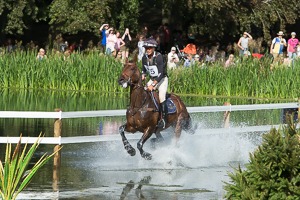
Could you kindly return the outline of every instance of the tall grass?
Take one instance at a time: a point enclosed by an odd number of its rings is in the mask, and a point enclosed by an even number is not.
[[[70,58],[64,60],[62,55],[52,54],[48,54],[48,59],[40,61],[35,59],[36,55],[34,52],[16,52],[14,53],[1,55],[0,60],[1,64],[0,73],[0,88],[11,88],[64,90],[121,93],[128,92],[120,87],[117,82],[119,76],[122,68],[122,64],[111,57],[92,52],[84,55],[80,54],[72,54]],[[253,59],[249,59],[242,62],[238,62],[235,66],[225,69],[222,64],[217,63],[203,68],[199,67],[183,68],[179,68],[169,72],[170,91],[181,94],[191,94],[204,95],[227,96],[266,98],[297,98],[299,94],[300,79],[296,77],[300,75],[300,63],[296,62],[294,68],[288,67],[280,67],[270,70],[270,63],[260,61]]]
[[[27,143],[21,151],[22,146],[21,145],[21,136],[19,142],[16,146],[14,151],[12,155],[12,144],[7,144],[5,156],[5,160],[4,165],[0,160],[0,195],[1,199],[6,200],[12,200],[16,199],[20,192],[25,189],[39,169],[53,157],[61,148],[52,154],[48,155],[44,154],[34,165],[31,170],[27,170],[29,164],[31,160],[39,145],[40,135],[37,141],[30,147],[27,152]]]

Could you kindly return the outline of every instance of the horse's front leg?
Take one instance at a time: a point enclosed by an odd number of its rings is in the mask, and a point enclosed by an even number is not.
[[[143,146],[145,142],[149,139],[152,134],[152,130],[150,131],[149,127],[143,134],[142,138],[138,141],[137,146],[138,150],[139,149],[141,156],[147,160],[151,160],[152,159],[152,155],[149,153],[143,150]]]
[[[121,135],[125,150],[132,156],[134,156],[136,153],[135,149],[133,148],[127,139],[124,132],[126,125],[125,123],[124,125],[123,125],[119,127],[119,131],[120,135]]]

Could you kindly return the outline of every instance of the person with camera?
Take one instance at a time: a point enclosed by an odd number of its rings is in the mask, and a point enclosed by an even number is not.
[[[297,57],[297,46],[299,41],[296,37],[295,39],[296,35],[296,34],[297,33],[293,32],[291,33],[291,37],[288,41],[287,51],[289,59],[291,60]]]
[[[124,33],[122,37],[122,39],[125,43],[125,45],[121,48],[122,54],[122,59],[128,59],[129,53],[130,43],[132,39],[131,35],[130,34],[129,28],[126,28]]]
[[[237,44],[240,49],[240,53],[239,54],[241,57],[246,56],[250,55],[249,54],[249,41],[253,39],[251,35],[249,33],[245,32],[244,32],[242,37],[239,39],[238,44]]]
[[[176,48],[174,47],[172,47],[170,52],[168,54],[168,58],[167,65],[168,69],[174,69],[178,66],[176,65],[179,61],[179,60],[178,56],[176,52]]]
[[[168,87],[168,78],[167,71],[166,67],[164,63],[162,54],[156,51],[155,50],[158,44],[155,39],[151,38],[150,38],[144,41],[145,54],[142,58],[142,80],[145,80],[147,73],[150,77],[150,80],[148,81],[146,86],[148,91],[152,91],[158,89],[159,94],[160,108],[161,116],[162,116],[157,126],[159,128],[165,128],[165,126],[167,122],[167,110],[166,95]]]
[[[278,62],[281,63],[283,62],[283,50],[284,46],[287,46],[286,41],[283,37],[283,31],[279,31],[277,34],[277,38],[276,36],[272,41],[272,43],[270,47],[270,52],[273,56],[273,64],[278,64]]]

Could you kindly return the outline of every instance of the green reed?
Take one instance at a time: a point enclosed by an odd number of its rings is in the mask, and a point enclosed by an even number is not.
[[[33,52],[16,52],[14,53],[1,55],[0,82],[0,88],[35,89],[67,90],[78,91],[87,91],[124,94],[129,90],[124,90],[119,86],[117,81],[122,68],[122,64],[111,57],[99,54],[98,52],[92,52],[85,54],[73,54],[65,60],[62,54],[48,52],[48,59],[40,61],[35,59],[37,53]],[[297,77],[300,73],[300,62],[296,61],[294,67],[280,67],[270,70],[270,62],[253,59],[246,60],[237,62],[235,66],[225,69],[222,63],[218,63],[206,66],[196,66],[189,68],[180,67],[175,70],[169,71],[170,92],[181,94],[190,94],[203,95],[244,97],[267,98],[278,98],[291,99],[298,98],[300,81]]]

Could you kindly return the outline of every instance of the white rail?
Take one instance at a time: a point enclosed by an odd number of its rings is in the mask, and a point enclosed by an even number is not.
[[[88,111],[66,112],[58,111],[60,112],[42,112],[20,111],[0,111],[0,118],[51,118],[55,119],[72,118],[98,117],[111,116],[125,116],[127,110],[104,110],[100,111]],[[265,104],[222,106],[189,107],[187,108],[189,113],[206,112],[238,111],[255,110],[277,109],[298,108],[300,107],[299,103],[280,103],[278,104]],[[63,144],[96,142],[107,141],[113,141],[120,140],[119,135],[99,135],[95,136],[88,136],[66,137],[43,137],[40,141],[41,144],[54,144],[59,145]],[[224,133],[237,133],[260,132],[265,132],[269,130],[273,127],[279,128],[279,125],[266,125],[264,126],[255,126],[243,127],[227,128],[207,129],[203,129],[199,130],[202,134],[195,134],[195,136],[200,136]],[[18,143],[20,138],[18,137],[0,137],[0,143]],[[22,143],[32,144],[39,138],[35,137],[22,137]],[[127,137],[131,140],[136,139],[140,139],[141,135],[140,133],[136,134],[128,134]]]
[[[43,112],[21,111],[0,111],[0,118],[50,118],[54,119],[75,118],[97,117],[112,116],[125,116],[127,110],[103,110],[99,111],[83,111],[61,112],[63,111],[57,112]],[[274,109],[295,108],[300,107],[299,103],[280,103],[276,104],[264,104],[242,105],[216,106],[192,107],[187,108],[188,112],[192,113],[203,112],[211,112],[234,111],[258,110]]]
[[[40,144],[53,144],[57,145],[66,144],[89,143],[99,142],[112,141],[121,141],[121,138],[119,134],[114,134],[110,135],[101,135],[87,136],[65,137],[44,137],[40,138]],[[222,134],[245,133],[266,132],[273,128],[277,129],[282,125],[265,125],[261,126],[252,126],[242,127],[224,128],[202,129],[198,129],[198,132],[193,135],[189,135],[192,137],[207,136],[219,135]],[[0,143],[18,143],[20,138],[21,137],[0,137]],[[22,137],[21,143],[25,143],[32,144],[39,138],[37,137]],[[137,133],[135,134],[127,134],[126,136],[128,140],[138,140],[142,137],[142,133]],[[299,125],[296,127],[299,128]],[[151,136],[154,137],[156,136]]]

